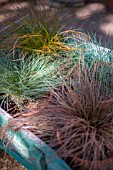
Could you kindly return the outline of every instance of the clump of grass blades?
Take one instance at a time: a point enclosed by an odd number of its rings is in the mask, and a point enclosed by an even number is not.
[[[111,51],[108,47],[107,49],[107,45],[105,42],[105,47],[102,46],[102,42],[101,37],[97,40],[95,35],[91,36],[92,35],[86,34],[82,31],[84,30],[79,31],[75,30],[68,30],[70,31],[65,31],[66,35],[65,40],[69,46],[72,46],[72,50],[73,49],[71,53],[75,56],[75,55],[77,56],[78,55],[80,59],[80,56],[82,56],[86,62],[90,64],[91,59],[92,60],[99,59],[103,61],[110,62],[111,62],[111,53],[112,49]]]
[[[58,20],[59,22],[58,10],[57,13],[50,10],[52,14],[49,13],[45,11],[44,12],[39,10],[37,12],[34,8],[33,10],[29,10],[32,12],[25,17],[24,18],[20,23],[14,25],[16,30],[16,37],[15,35],[16,40],[13,48],[15,49],[19,48],[20,49],[25,53],[37,53],[37,52],[44,55],[47,54],[53,54],[58,55],[59,50],[61,52],[68,51],[69,49],[63,42],[62,34],[61,36],[59,33],[59,25]]]
[[[31,130],[40,137],[59,153],[61,157],[65,158],[70,157],[75,166],[79,163],[80,165],[84,164],[84,169],[102,169],[107,167],[98,161],[102,161],[111,158],[113,155],[113,133],[112,135],[113,127],[113,81],[112,83],[113,75],[113,70],[108,63],[102,62],[98,60],[98,61],[93,62],[90,66],[84,62],[77,65],[75,71],[73,71],[73,75],[71,75],[69,83],[62,86],[62,88],[56,91],[53,90],[51,99],[48,104],[41,109],[37,110],[37,114],[31,117],[24,118],[20,117],[15,119],[10,125],[14,129],[18,128],[23,124]],[[82,162],[83,161],[90,161],[90,165]]]
[[[50,16],[50,12],[48,15],[48,11],[40,12],[42,11],[37,11],[34,9],[29,11],[31,11],[31,13],[23,17],[20,23],[14,24],[14,27],[16,31],[13,36],[15,41],[13,48],[14,50],[19,49],[25,53],[23,54],[39,53],[43,55],[43,56],[48,55],[46,56],[51,55],[51,58],[54,59],[55,57],[56,56],[63,57],[61,56],[66,57],[70,55],[74,55],[74,51],[80,51],[81,48],[77,45],[76,47],[75,44],[77,37],[87,37],[87,39],[91,39],[88,36],[78,30],[73,30],[61,31],[60,20],[60,13],[58,16],[59,11],[55,12],[50,10],[52,14]]]
[[[43,95],[47,92],[49,92],[51,87],[54,88],[61,83],[58,80],[58,76],[56,72],[57,68],[58,67],[54,64],[56,63],[51,63],[47,60],[45,61],[42,57],[37,54],[36,55],[33,55],[26,59],[27,58],[21,59],[11,60],[11,57],[7,56],[8,57],[4,57],[4,56],[0,58],[0,90],[1,106],[4,102],[8,104],[8,101],[13,101],[17,106],[21,106],[22,102],[25,100],[30,100],[35,99]],[[37,59],[34,58],[36,57]]]

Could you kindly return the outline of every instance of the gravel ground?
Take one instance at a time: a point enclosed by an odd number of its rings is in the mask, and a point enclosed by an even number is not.
[[[5,153],[3,157],[1,158],[0,159],[0,170],[26,170],[26,168],[25,168],[15,160],[11,157]]]

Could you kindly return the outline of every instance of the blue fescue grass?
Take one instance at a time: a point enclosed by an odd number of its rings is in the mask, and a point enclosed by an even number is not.
[[[58,75],[56,71],[57,70],[57,66],[54,62],[52,63],[49,62],[49,60],[44,60],[41,56],[37,55],[39,56],[34,55],[36,56],[32,56],[26,59],[22,59],[16,60],[18,59],[13,60],[13,58],[11,61],[11,57],[1,57],[0,60],[0,96],[2,99],[2,101],[7,100],[5,99],[11,100],[18,105],[18,104],[23,102],[25,100],[35,99],[43,95],[50,90],[51,87],[54,88],[59,85],[60,85],[60,80],[58,80]]]

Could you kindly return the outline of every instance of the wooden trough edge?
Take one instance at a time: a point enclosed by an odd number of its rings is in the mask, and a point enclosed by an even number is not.
[[[60,158],[59,158],[53,150],[39,138],[36,136],[31,132],[22,128],[21,130],[17,131],[13,131],[9,129],[6,132],[6,136],[4,140],[0,139],[0,148],[1,148],[25,167],[29,170],[71,170],[71,168]],[[9,119],[12,119],[12,117],[5,111],[1,108],[0,109],[0,134],[3,126],[7,124]]]

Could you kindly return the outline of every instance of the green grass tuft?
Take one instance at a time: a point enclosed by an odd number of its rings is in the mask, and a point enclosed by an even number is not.
[[[0,97],[2,98],[2,102],[3,101],[7,99],[8,101],[10,100],[16,103],[17,104],[21,103],[25,100],[35,99],[41,96],[50,90],[51,87],[54,88],[59,85],[60,85],[60,81],[58,80],[57,71],[56,73],[57,67],[58,66],[54,64],[56,63],[51,63],[47,60],[45,61],[42,57],[36,54],[34,57],[34,55],[27,59],[17,60],[11,60],[11,57],[1,57],[0,60]]]

